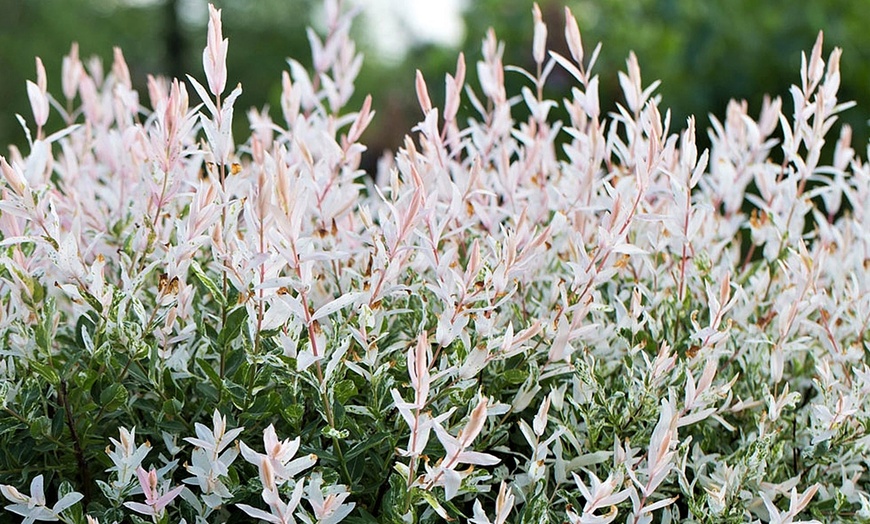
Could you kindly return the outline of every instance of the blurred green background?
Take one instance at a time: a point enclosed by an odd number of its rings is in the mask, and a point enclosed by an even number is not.
[[[855,128],[855,144],[867,144],[870,101],[870,13],[864,0],[828,0],[824,2],[733,0],[539,0],[549,31],[548,45],[565,53],[563,5],[571,8],[578,20],[588,54],[599,40],[604,46],[596,70],[601,75],[602,107],[609,110],[620,99],[617,75],[631,49],[637,53],[646,84],[660,78],[664,107],[671,108],[674,128],[682,128],[688,115],[697,114],[701,130],[708,127],[707,113],[723,116],[729,98],[748,99],[751,113],[756,115],[764,93],[784,96],[786,113],[792,112],[787,86],[797,83],[801,50],[810,50],[819,29],[825,30],[825,56],[836,46],[843,47],[841,100],[856,100],[859,104],[842,117]],[[73,40],[79,42],[82,57],[101,56],[108,66],[114,44],[122,48],[144,103],[146,73],[178,76],[187,71],[202,80],[201,51],[205,41],[206,0],[0,0],[0,144],[23,144],[26,139],[13,114],[31,118],[24,80],[35,78],[34,57],[41,56],[49,73],[49,91],[60,96],[60,62]],[[458,50],[467,53],[469,77],[473,82],[480,40],[491,25],[506,44],[505,63],[533,69],[531,0],[345,0],[345,5],[358,5],[362,12],[354,33],[366,60],[351,107],[357,107],[366,93],[372,93],[378,115],[363,139],[375,156],[384,149],[395,149],[420,116],[414,88],[414,70],[420,68],[426,76],[434,103],[443,101],[443,74],[454,70]],[[237,104],[238,125],[245,126],[244,110],[254,105],[278,107],[281,71],[286,68],[286,57],[291,56],[306,64],[310,62],[305,27],[322,19],[321,4],[318,0],[215,0],[223,10],[224,35],[229,38],[229,86],[240,80],[246,91]],[[555,74],[548,94],[561,100],[572,86],[567,74]],[[509,92],[518,93],[524,78],[508,72]],[[49,130],[62,124],[56,114],[49,119]]]

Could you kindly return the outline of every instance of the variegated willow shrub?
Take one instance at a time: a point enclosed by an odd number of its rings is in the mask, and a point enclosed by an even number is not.
[[[870,168],[853,151],[847,126],[829,139],[837,114],[851,105],[837,100],[839,48],[824,59],[821,35],[791,89],[791,100],[767,99],[754,118],[745,103],[732,101],[723,120],[713,119],[710,150],[698,152],[694,120],[676,130],[631,54],[619,79],[625,102],[605,114],[598,103],[597,49],[586,54],[575,19],[566,11],[567,56],[546,51],[547,28],[534,7],[533,72],[503,66],[501,46],[492,32],[484,40],[476,87],[466,84],[466,64],[461,54],[441,108],[432,103],[422,75],[415,82],[423,117],[397,154],[385,157],[374,180],[359,169],[363,132],[375,116],[368,98],[359,110],[346,110],[362,60],[348,36],[351,16],[334,0],[326,2],[328,35],[311,34],[313,71],[290,59],[277,114],[250,109],[250,136],[237,141],[231,133],[239,87],[228,91],[220,12],[212,7],[203,59],[205,80],[149,78],[146,101],[135,91],[120,50],[106,72],[98,61],[81,62],[75,45],[63,63],[60,98],[49,94],[46,71],[37,59],[37,81],[27,83],[33,116],[20,118],[30,147],[2,158],[0,306],[0,490],[8,502],[3,520],[86,522],[510,522],[856,522],[870,518],[868,487],[868,325],[870,314]],[[566,71],[575,85],[564,102],[546,99],[543,88],[556,67]],[[504,77],[517,73],[528,83],[519,93],[506,93]],[[474,115],[460,120],[461,105]]]

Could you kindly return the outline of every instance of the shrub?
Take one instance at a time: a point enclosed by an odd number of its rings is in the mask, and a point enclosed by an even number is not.
[[[374,116],[369,98],[358,111],[345,111],[361,61],[348,37],[350,16],[328,0],[326,38],[311,33],[314,72],[289,59],[277,121],[265,110],[250,109],[251,136],[238,143],[230,133],[239,86],[228,93],[220,12],[211,7],[204,66],[206,82],[148,78],[149,111],[141,105],[120,50],[107,73],[97,61],[82,65],[75,47],[63,63],[62,100],[48,95],[46,73],[37,58],[37,81],[26,84],[34,115],[24,126],[31,150],[0,159],[5,184],[0,203],[0,332],[4,344],[0,364],[0,477],[8,511],[33,520],[76,522],[425,522],[457,519],[472,522],[771,522],[854,521],[870,518],[867,483],[868,320],[870,316],[870,169],[852,151],[849,127],[842,127],[829,164],[822,160],[825,139],[845,105],[837,100],[839,49],[823,60],[821,35],[801,66],[800,84],[791,88],[794,110],[786,118],[781,99],[767,100],[755,119],[744,103],[732,102],[723,121],[714,120],[710,151],[697,151],[693,119],[676,133],[632,54],[620,79],[626,102],[605,116],[599,106],[594,52],[585,54],[576,22],[566,9],[567,56],[546,52],[547,29],[535,7],[534,72],[504,66],[494,32],[484,39],[478,89],[465,84],[466,64],[460,55],[442,109],[433,105],[421,74],[415,84],[424,117],[398,154],[385,157],[374,180],[359,170],[362,134]],[[549,115],[559,104],[543,97],[543,87],[555,66],[566,69],[576,81],[563,123]],[[505,93],[504,75],[521,73],[529,83],[519,94]],[[456,115],[464,103],[477,114],[462,123]],[[64,120],[60,131],[47,133],[49,116]]]

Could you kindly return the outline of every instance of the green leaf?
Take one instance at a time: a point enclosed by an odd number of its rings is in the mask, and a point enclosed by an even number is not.
[[[30,423],[30,432],[33,437],[38,439],[51,434],[51,428],[52,424],[50,419],[45,416],[39,416]]]
[[[443,518],[448,518],[448,513],[441,505],[433,493],[427,491],[421,490],[417,490],[421,496],[432,508],[438,514]]]
[[[107,483],[101,480],[96,480],[97,485],[103,494],[107,499],[112,500],[116,495],[115,489]]]
[[[285,419],[289,423],[293,426],[297,426],[300,422],[304,414],[304,407],[300,404],[290,404],[285,407],[282,412]]]
[[[341,440],[348,438],[349,432],[343,429],[341,430],[327,426],[322,429],[321,432],[324,436],[327,436],[332,438],[343,439]]]
[[[219,375],[210,363],[204,359],[201,358],[196,360],[200,368],[206,375],[215,387],[219,389],[219,390],[223,388],[223,381]]]
[[[406,482],[402,476],[397,473],[392,473],[389,479],[389,488],[384,495],[383,504],[381,505],[382,511],[378,518],[383,522],[391,524],[400,524],[406,522],[402,514],[408,487]],[[408,511],[410,518],[407,522],[417,522],[414,505]]]
[[[242,350],[230,351],[226,358],[225,369],[225,376],[234,376],[238,382],[246,382],[247,378],[246,373],[250,371],[250,366],[243,366],[247,361],[246,352]],[[244,380],[240,378],[244,376]]]
[[[369,450],[386,442],[388,442],[391,435],[389,433],[381,432],[370,436],[365,440],[350,448],[350,450],[345,454],[345,458],[349,460],[353,459]]]
[[[342,380],[336,383],[333,389],[333,393],[336,401],[340,404],[345,404],[358,393],[356,386],[351,380]]]
[[[53,298],[49,297],[44,301],[43,308],[40,312],[39,321],[35,327],[34,332],[34,336],[37,346],[47,354],[51,354],[54,332],[53,323],[55,312],[55,302]]]
[[[97,298],[87,291],[83,291],[82,293],[85,300],[97,313],[102,313],[103,306],[101,302]]]
[[[218,400],[219,394],[218,395],[219,388],[217,388],[211,384],[203,382],[200,382],[196,384],[195,388],[197,392],[205,397],[209,401],[213,402]]]
[[[230,287],[227,292],[226,301],[226,305],[231,305],[238,304],[240,299],[241,295],[238,290],[233,287]]]
[[[162,406],[162,411],[166,414],[173,417],[178,416],[183,408],[184,404],[179,400],[175,398],[173,398],[164,402]]]
[[[235,383],[227,380],[225,383],[226,390],[229,394],[231,399],[238,409],[243,409],[246,407],[246,402],[247,392],[246,388],[241,385]]]
[[[44,286],[39,283],[36,279],[32,279],[33,284],[31,290],[34,303],[37,304],[41,303],[45,297],[45,290]]]
[[[62,511],[63,515],[65,519],[70,519],[74,524],[85,523],[85,518],[83,514],[82,503],[77,502]],[[58,491],[58,500],[62,499],[65,496],[76,492],[74,488],[70,482],[65,480],[60,485]]]
[[[223,348],[237,337],[241,331],[241,328],[247,319],[247,309],[243,306],[239,306],[231,311],[227,317],[226,322],[222,328],[218,337],[218,344],[219,348]]]
[[[60,483],[58,490],[58,498],[62,498],[66,495],[75,492],[74,488],[70,482],[65,480]]]
[[[53,439],[59,440],[62,436],[66,421],[65,416],[65,410],[58,410],[54,415],[51,421],[51,435]]]
[[[103,390],[100,394],[100,404],[105,407],[105,411],[110,411],[116,409],[125,403],[128,397],[128,393],[124,386],[118,383],[113,383]]]
[[[347,524],[379,524],[384,521],[377,518],[363,508],[358,506],[358,510],[354,513],[358,513],[355,515],[350,515],[343,521]],[[401,520],[397,522],[401,523]],[[390,521],[391,524],[394,521]]]
[[[227,303],[224,295],[216,283],[207,275],[196,261],[193,261],[190,267],[197,279],[207,288],[215,300],[223,307],[225,307]]]
[[[518,385],[524,383],[528,377],[529,373],[527,369],[515,369],[509,369],[504,371],[502,375],[505,381],[509,384],[514,385]]]
[[[56,371],[51,367],[38,361],[35,360],[27,362],[32,370],[47,381],[52,385],[57,386],[60,384],[60,377]]]

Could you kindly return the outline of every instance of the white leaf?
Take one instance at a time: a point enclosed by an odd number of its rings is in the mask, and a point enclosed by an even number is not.
[[[460,368],[459,373],[459,379],[466,379],[474,377],[486,366],[489,353],[485,347],[475,347],[467,357],[465,361]]]
[[[237,507],[241,509],[250,516],[258,519],[279,524],[281,523],[281,519],[271,514],[264,511],[245,504],[236,504],[236,508]]]
[[[362,294],[361,292],[355,292],[351,293],[347,293],[320,307],[311,318],[311,322],[326,317],[355,302]]]
[[[211,97],[206,90],[196,79],[189,75],[186,75],[189,81],[197,92],[205,105],[213,116],[217,114],[217,110],[214,102]]]
[[[76,503],[83,498],[83,494],[76,492],[71,492],[63,497],[53,506],[52,511],[59,514]]]
[[[297,360],[297,371],[303,371],[311,365],[317,361],[322,359],[322,356],[315,357],[313,353],[310,348],[308,348],[298,353]]]
[[[449,501],[451,499],[457,494],[461,484],[461,478],[459,473],[450,469],[443,469],[443,480],[445,492],[445,500]]]

